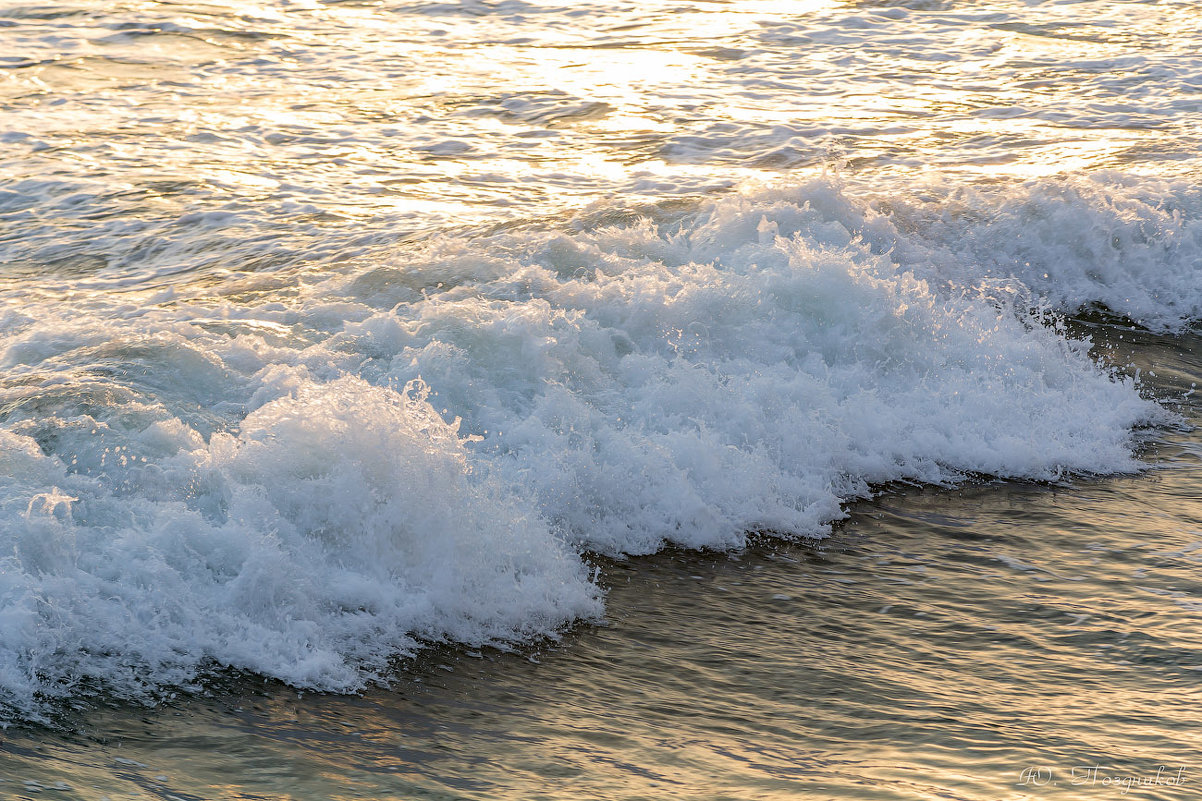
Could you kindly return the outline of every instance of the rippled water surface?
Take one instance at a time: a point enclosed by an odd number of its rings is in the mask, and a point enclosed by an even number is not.
[[[412,798],[1196,798],[1202,778],[1195,714],[1202,671],[1202,489],[1197,398],[1202,310],[1202,24],[1187,2],[517,2],[0,2],[0,726],[0,798]]]
[[[1,11],[4,120],[2,255],[10,265],[171,282],[170,275],[201,268],[243,270],[344,258],[412,232],[481,221],[523,219],[620,197],[622,205],[713,192],[747,179],[794,175],[842,160],[874,174],[925,171],[1017,178],[1110,167],[1164,175],[1191,169],[1200,146],[1197,11],[1193,3],[711,2],[545,4],[520,2],[399,3],[319,2],[210,3],[90,2],[27,5],[9,1]]]

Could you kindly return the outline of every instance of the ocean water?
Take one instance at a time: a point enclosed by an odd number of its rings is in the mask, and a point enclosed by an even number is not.
[[[0,2],[0,797],[243,799],[452,798],[1193,798],[1202,784],[1196,709],[1202,674],[1202,442],[1197,384],[1202,378],[1202,16],[1187,2],[578,2]]]

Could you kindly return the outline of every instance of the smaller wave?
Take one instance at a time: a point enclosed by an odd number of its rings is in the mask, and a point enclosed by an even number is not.
[[[1202,191],[1190,182],[1163,180],[1110,172],[1080,178],[978,186],[931,184],[922,191],[870,201],[871,213],[849,223],[861,226],[866,238],[904,266],[942,286],[983,287],[989,285],[1050,303],[1069,315],[1097,308],[1124,317],[1147,329],[1160,332],[1182,332],[1202,320]]]

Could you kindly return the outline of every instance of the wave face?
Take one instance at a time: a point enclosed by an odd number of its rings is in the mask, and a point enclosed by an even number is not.
[[[750,530],[820,537],[848,502],[887,482],[953,483],[971,475],[1038,479],[1139,469],[1130,449],[1131,428],[1165,419],[1133,382],[1092,361],[1085,343],[1028,312],[1032,295],[1072,309],[1092,301],[1163,328],[1197,314],[1196,218],[1148,199],[1149,185],[1045,183],[1010,188],[878,197],[819,180],[788,190],[751,189],[688,209],[647,208],[632,216],[596,208],[577,220],[470,236],[450,236],[327,272],[248,274],[161,290],[5,294],[0,489],[0,697],[8,718],[33,719],[97,691],[142,700],[194,684],[215,667],[249,670],[303,687],[346,692],[382,677],[391,658],[431,641],[505,645],[554,634],[573,620],[598,618],[603,606],[584,554],[648,554],[670,543],[695,548],[739,548]],[[1029,288],[1027,294],[995,291],[1008,281]]]

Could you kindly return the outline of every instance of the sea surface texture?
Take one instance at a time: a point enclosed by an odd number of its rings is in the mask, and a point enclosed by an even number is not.
[[[1202,785],[1202,755],[1188,735],[1202,679],[1202,485],[1196,385],[1202,378],[1202,13],[1193,2],[770,1],[526,2],[0,0],[0,727],[0,798],[47,791],[80,798],[638,797],[983,799],[1101,796],[1186,799]]]

